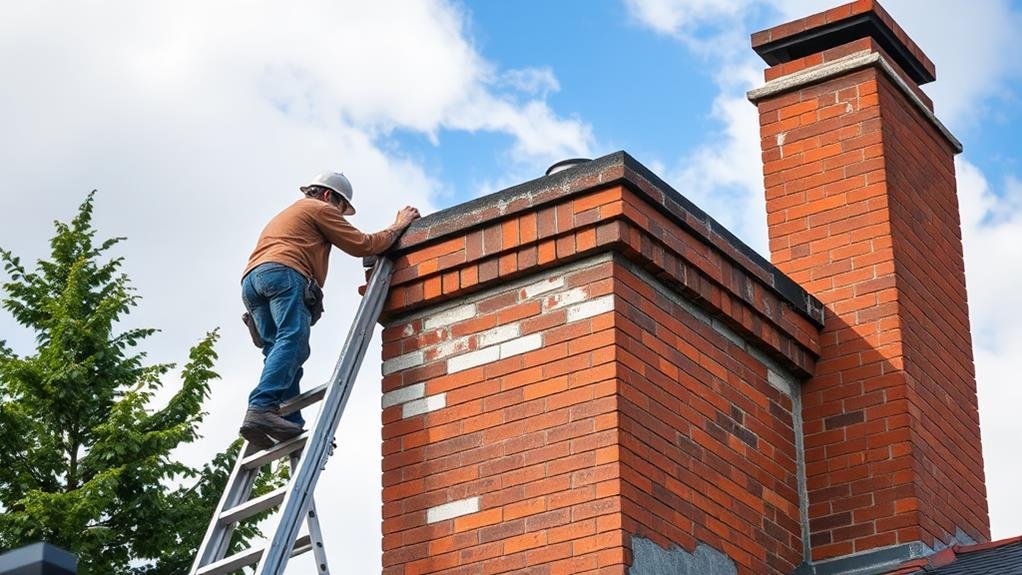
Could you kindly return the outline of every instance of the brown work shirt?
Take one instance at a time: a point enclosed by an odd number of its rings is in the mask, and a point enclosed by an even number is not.
[[[363,233],[349,223],[337,208],[326,202],[311,198],[301,198],[270,220],[262,232],[242,276],[260,264],[270,262],[283,264],[324,285],[327,275],[331,245],[355,257],[360,257],[380,254],[390,247],[396,235],[392,229],[370,234]]]

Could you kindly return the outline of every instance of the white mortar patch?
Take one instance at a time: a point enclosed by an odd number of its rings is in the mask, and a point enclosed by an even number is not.
[[[591,317],[614,310],[614,306],[613,293],[596,299],[572,306],[567,311],[567,322],[571,322]]]
[[[424,363],[424,355],[422,351],[417,351],[398,356],[390,359],[383,362],[382,367],[382,374],[385,376],[395,372],[417,366]]]
[[[457,339],[444,342],[429,350],[428,354],[432,360],[443,358],[451,355],[469,350],[469,338],[463,337]]]
[[[444,504],[427,509],[427,524],[435,523],[441,521],[478,512],[479,510],[479,497],[474,497]]]
[[[477,337],[478,347],[483,348],[515,338],[520,335],[520,328],[519,324],[515,323],[497,327],[481,333]]]
[[[523,291],[524,297],[523,299],[528,299],[540,294],[563,287],[564,283],[564,279],[562,275],[561,277],[550,278],[525,287]]]
[[[530,351],[538,349],[542,346],[542,333],[535,333],[506,342],[500,345],[500,358],[502,359]]]
[[[610,252],[604,252],[599,254],[573,262],[567,265],[546,270],[540,273],[498,285],[491,289],[482,290],[460,300],[458,305],[453,305],[449,302],[435,306],[429,306],[385,323],[384,327],[404,326],[411,322],[418,320],[424,321],[429,318],[454,309],[463,305],[474,305],[498,295],[512,291],[518,294],[526,287],[540,284],[546,281],[556,282],[560,279],[564,281],[575,273],[592,267],[614,261],[614,254]]]
[[[446,393],[442,393],[436,395],[430,396],[404,403],[402,407],[402,417],[406,418],[421,414],[438,410],[446,407]]]
[[[574,288],[570,290],[550,296],[544,303],[545,309],[555,309],[585,301],[587,298],[587,294],[585,288]]]
[[[453,357],[447,360],[448,369],[448,373],[454,373],[475,367],[498,360],[500,356],[499,351],[499,346],[492,346],[480,350]]]
[[[426,318],[424,322],[424,329],[428,330],[447,326],[473,317],[476,312],[475,304],[467,304],[446,310],[435,315]]]
[[[382,397],[381,402],[381,406],[383,409],[423,397],[425,392],[425,383],[420,382],[412,385],[385,393]]]

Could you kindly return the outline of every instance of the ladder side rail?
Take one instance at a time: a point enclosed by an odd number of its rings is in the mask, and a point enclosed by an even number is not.
[[[316,568],[316,572],[321,575],[329,575],[329,570],[327,557],[325,551],[324,542],[318,516],[316,505],[313,498],[309,503],[306,515],[308,549],[313,551]],[[289,460],[291,472],[295,472],[300,460],[300,455],[296,453],[290,456]],[[292,557],[298,554],[299,548],[298,542],[296,541],[294,550],[291,555]]]
[[[246,469],[243,464],[248,446],[248,442],[244,441],[241,447],[223,493],[211,519],[190,571],[190,575],[194,575],[203,566],[222,559],[227,551],[233,530],[233,525],[221,525],[221,515],[225,510],[236,506],[248,499],[253,486],[255,475],[259,469]]]
[[[301,520],[309,507],[314,489],[330,443],[350,394],[354,381],[386,299],[394,263],[389,258],[381,257],[377,261],[334,370],[326,395],[313,429],[313,434],[299,463],[297,471],[291,479],[279,513],[280,520],[268,547],[255,572],[261,575],[281,575],[301,526]],[[326,418],[324,425],[320,418]]]
[[[319,522],[317,509],[314,501],[311,501],[307,513],[307,524],[310,542],[317,566],[317,573],[321,575],[329,575],[329,570],[321,528]]]

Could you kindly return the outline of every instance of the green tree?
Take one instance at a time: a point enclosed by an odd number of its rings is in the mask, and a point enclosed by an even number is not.
[[[10,251],[0,250],[9,281],[3,285],[3,307],[35,335],[35,353],[21,358],[0,340],[0,512],[0,550],[44,540],[78,553],[81,575],[120,573],[170,574],[186,573],[241,445],[237,441],[201,468],[186,466],[172,457],[175,447],[196,441],[210,382],[218,377],[213,370],[217,330],[210,332],[190,350],[188,361],[180,372],[180,387],[162,407],[153,406],[154,395],[174,364],[147,365],[139,346],[155,329],[128,329],[118,333],[118,324],[140,299],[121,270],[123,259],[106,253],[124,238],[96,242],[92,219],[95,190],[89,194],[70,223],[55,222],[56,232],[50,242],[50,255],[31,272]],[[259,534],[254,521],[236,530],[234,548]],[[266,474],[257,491],[263,491],[278,479]]]

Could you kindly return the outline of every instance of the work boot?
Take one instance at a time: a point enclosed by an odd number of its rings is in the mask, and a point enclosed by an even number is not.
[[[301,425],[284,419],[277,408],[254,408],[250,407],[246,413],[241,430],[243,437],[247,433],[259,432],[279,441],[284,441],[292,438],[302,433],[303,429]]]
[[[274,445],[274,441],[264,432],[259,428],[255,426],[247,426],[243,425],[239,431],[241,436],[248,441],[248,449],[244,455],[246,456],[256,452],[268,449]]]

